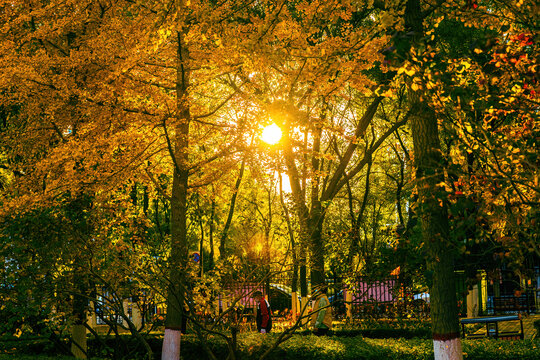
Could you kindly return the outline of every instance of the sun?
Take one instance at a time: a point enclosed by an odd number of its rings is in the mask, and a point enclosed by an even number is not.
[[[268,126],[267,126],[263,129],[262,136],[262,140],[267,143],[271,145],[277,144],[280,140],[282,136],[282,132],[280,128],[276,124],[272,124]]]

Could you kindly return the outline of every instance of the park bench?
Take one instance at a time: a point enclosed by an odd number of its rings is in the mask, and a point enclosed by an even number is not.
[[[465,318],[460,320],[463,337],[472,339],[476,338],[491,337],[498,339],[512,340],[523,339],[524,337],[523,323],[520,315],[508,315],[506,316],[494,316],[474,318]],[[464,326],[468,324],[485,324],[486,328],[486,333],[479,333],[467,334]],[[519,319],[520,323],[520,331],[510,330],[501,330],[499,327],[499,322],[514,321]]]

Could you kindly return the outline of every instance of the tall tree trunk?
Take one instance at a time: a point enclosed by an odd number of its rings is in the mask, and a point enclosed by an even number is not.
[[[422,236],[427,254],[427,268],[432,276],[430,288],[430,301],[435,359],[462,359],[461,343],[459,337],[459,331],[453,257],[448,250],[449,227],[446,201],[439,196],[438,184],[444,181],[443,167],[436,113],[423,102],[420,93],[409,90],[409,97],[411,112],[411,128],[413,136],[414,154],[418,195],[418,216],[421,222]],[[422,31],[419,0],[411,0],[407,5],[406,17],[411,29],[419,35]]]
[[[309,234],[310,248],[311,248],[310,259],[311,281],[312,287],[316,285],[325,283],[324,260],[324,245],[322,237],[322,227],[324,220],[324,216],[319,202],[317,202],[312,210],[311,215],[308,220],[308,226],[307,230]]]
[[[209,267],[208,265],[209,270],[213,270],[215,261],[214,244],[214,228],[215,214],[215,210],[216,204],[214,199],[213,198],[211,205],[211,212],[209,222],[210,220],[209,233],[210,248],[209,263]]]
[[[335,172],[330,176],[326,188],[321,191],[320,185],[320,168],[321,162],[319,161],[320,143],[322,132],[322,120],[313,133],[313,151],[310,172],[315,175],[311,183],[311,195],[310,208],[306,204],[306,195],[305,197],[307,166],[307,155],[304,156],[303,163],[306,167],[301,176],[298,170],[290,136],[290,123],[284,121],[283,144],[285,161],[300,227],[300,276],[302,299],[307,291],[307,285],[304,280],[306,275],[305,262],[305,248],[308,247],[311,251],[310,256],[312,285],[324,283],[324,251],[322,235],[325,208],[323,204],[333,199],[350,178],[361,170],[371,156],[366,154],[362,160],[347,175],[345,171],[358,146],[354,141],[350,142],[341,159]],[[383,97],[376,97],[368,107],[359,122],[355,131],[355,137],[358,138],[362,136],[371,122]],[[370,150],[372,153],[395,129],[382,136]],[[325,109],[322,110],[321,119],[326,118]],[[292,114],[284,114],[286,118]],[[305,137],[307,143],[307,133]]]
[[[427,253],[427,269],[432,275],[432,280],[430,288],[430,302],[434,348],[436,360],[449,359],[462,359],[461,344],[459,334],[458,314],[456,290],[454,275],[454,260],[452,254],[448,249],[449,227],[447,209],[445,202],[438,194],[439,190],[437,184],[444,181],[436,117],[433,111],[420,102],[415,102],[412,106],[413,115],[411,125],[413,136],[418,194],[418,216],[421,222],[422,236]]]
[[[73,356],[79,359],[87,359],[87,345],[86,328],[84,324],[86,321],[86,311],[88,302],[88,298],[84,295],[88,293],[88,285],[86,282],[86,276],[84,276],[82,268],[78,261],[76,261],[75,268],[73,272],[73,283],[74,287],[73,304],[73,313],[74,321],[71,328],[71,352]]]
[[[454,275],[454,261],[451,251],[448,251],[449,227],[446,200],[439,195],[438,183],[444,182],[444,176],[441,149],[437,123],[437,115],[425,102],[420,91],[414,91],[408,89],[411,117],[418,197],[418,216],[421,222],[422,236],[427,254],[427,269],[432,275],[430,290],[430,303],[435,360],[462,360],[462,353],[459,328],[456,289]],[[413,44],[423,37],[423,16],[419,0],[409,0],[406,5],[405,14],[405,23],[406,31],[412,33]]]
[[[271,280],[270,275],[271,268],[270,247],[270,237],[273,220],[272,207],[272,201],[271,197],[272,189],[268,189],[268,195],[267,199],[268,203],[268,218],[266,222],[264,218],[262,220],[264,224],[265,222],[264,229],[265,248],[264,253],[265,273],[267,274],[265,284],[265,291],[267,299],[269,301],[270,289],[270,284]],[[273,183],[270,184],[273,185]]]
[[[291,295],[291,302],[292,300],[291,308],[293,319],[296,321],[298,312],[299,312],[298,305],[297,295],[298,291],[298,262],[296,244],[293,229],[290,218],[289,210],[284,200],[283,194],[282,183],[282,177],[280,172],[279,176],[280,194],[280,199],[282,207],[284,212],[291,245],[292,263],[293,267],[292,272]]]
[[[241,183],[245,169],[245,164],[246,160],[245,157],[242,161],[238,177],[233,190],[233,194],[231,198],[229,209],[228,216],[221,235],[219,249],[221,258],[224,258],[226,251],[226,247],[225,247],[229,229],[231,225],[235,207],[237,196]]]
[[[205,263],[204,254],[204,229],[202,215],[202,211],[200,207],[199,200],[198,196],[197,198],[198,216],[199,227],[200,229],[199,253],[199,275],[201,278],[204,272],[204,261]]]
[[[295,158],[291,143],[289,124],[285,122],[283,134],[284,150],[284,155],[287,172],[293,197],[294,209],[298,217],[300,230],[298,259],[301,301],[300,312],[303,316],[307,314],[307,306],[308,300],[307,295],[308,291],[307,284],[307,263],[306,248],[309,243],[308,221],[309,211],[305,203],[305,171],[301,176],[295,163]],[[304,324],[308,322],[307,316],[301,323]]]
[[[307,308],[309,303],[308,292],[307,269],[307,250],[310,246],[311,242],[308,223],[308,214],[306,210],[305,212],[298,213],[300,225],[299,254],[299,260],[298,258],[299,266],[300,294],[301,295],[300,314],[303,316],[307,315]],[[302,325],[306,325],[309,320],[307,317],[302,320]]]
[[[325,280],[324,265],[324,245],[322,239],[322,228],[324,217],[322,205],[319,197],[320,189],[320,177],[319,172],[321,164],[319,157],[322,132],[322,120],[316,123],[315,129],[313,132],[313,151],[311,165],[311,170],[314,175],[311,185],[311,207],[307,223],[307,231],[310,241],[311,252],[310,256],[311,264],[311,282],[312,286],[324,284]],[[325,108],[324,106],[321,115],[321,119],[325,119]]]
[[[149,206],[149,199],[148,186],[145,185],[143,189],[143,211],[145,215],[147,214]]]
[[[177,106],[177,120],[173,156],[174,170],[171,203],[171,220],[170,225],[171,235],[170,274],[170,282],[167,295],[167,311],[165,323],[165,329],[162,352],[162,360],[178,360],[180,356],[181,327],[182,323],[185,293],[185,280],[183,275],[188,255],[187,240],[187,222],[186,218],[187,208],[187,199],[189,168],[188,163],[189,128],[190,122],[190,112],[187,103],[189,79],[190,72],[185,63],[188,57],[188,52],[184,45],[182,29],[177,30],[177,75],[176,84]],[[179,14],[184,5],[182,0],[177,2]]]
[[[199,276],[202,277],[204,273],[204,265],[205,261],[204,250],[204,237],[205,236],[201,235],[199,247]]]
[[[403,190],[405,178],[405,159],[402,159],[401,155],[396,147],[392,146],[392,148],[399,162],[400,166],[400,173],[398,178],[390,177],[395,180],[396,184],[396,209],[398,216],[400,227],[405,227],[405,222],[403,214],[402,197]],[[396,135],[401,143],[401,140],[398,131],[396,131]]]
[[[350,266],[351,276],[355,270],[354,261],[356,253],[360,254],[360,225],[363,219],[370,191],[370,177],[372,165],[372,160],[370,159],[367,163],[366,177],[363,197],[357,217],[354,213],[353,195],[349,180],[346,184],[347,185],[349,208],[351,219],[351,242],[349,249],[347,263]]]
[[[305,316],[308,314],[307,309],[309,301],[308,296],[307,273],[307,262],[305,246],[300,243],[299,256],[298,260],[299,264],[299,271],[300,293],[300,297],[301,299],[299,312],[301,316]],[[302,325],[306,325],[310,318],[306,317],[301,321]]]

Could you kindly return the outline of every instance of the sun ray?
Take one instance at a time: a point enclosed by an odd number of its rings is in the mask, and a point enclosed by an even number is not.
[[[282,132],[280,128],[276,124],[272,124],[267,126],[263,129],[262,135],[261,137],[263,141],[271,145],[273,145],[277,144],[280,140],[282,136]]]

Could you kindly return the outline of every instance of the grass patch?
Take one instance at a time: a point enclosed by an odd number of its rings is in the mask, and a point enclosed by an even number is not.
[[[73,357],[61,356],[55,356],[33,355],[29,355],[13,354],[9,355],[5,354],[0,354],[0,360],[15,360],[13,359],[22,360],[71,360],[75,359]]]
[[[359,336],[355,337],[332,336],[326,337],[318,337],[311,335],[296,335],[276,350],[266,359],[271,360],[293,359],[298,360],[374,360],[389,359],[412,360],[429,360],[433,359],[432,341],[427,339],[372,339]],[[464,359],[475,360],[491,359],[496,360],[536,360],[540,358],[540,341],[523,340],[511,341],[488,339],[463,340]],[[264,336],[257,334],[245,334],[239,338],[239,343],[238,359],[256,359],[268,348],[277,335]],[[186,346],[195,339],[189,340],[186,336],[183,356],[183,360],[203,360],[207,357],[199,346]],[[219,348],[220,341],[212,342],[215,348]],[[220,353],[224,354],[226,350],[223,342]]]
[[[392,359],[407,360],[433,360],[432,340],[417,338],[384,339],[368,338],[361,336],[335,336],[319,337],[309,334],[297,334],[269,355],[268,360],[372,360]],[[466,360],[535,360],[540,359],[540,340],[519,340],[513,341],[489,339],[477,339],[473,340],[462,340],[464,356]],[[47,353],[39,352],[37,344],[43,345],[43,339],[32,339],[22,343],[23,347],[16,346],[15,342],[9,341],[9,349],[4,348],[3,352],[0,356],[0,360],[14,359],[27,360],[74,359],[66,356],[50,354],[50,348]],[[269,348],[280,334],[263,335],[255,333],[244,333],[239,336],[237,359],[242,360],[256,359]],[[197,338],[193,335],[187,335],[182,338],[182,360],[204,360],[208,358]],[[214,337],[209,339],[209,345],[218,359],[225,359],[228,351],[226,343],[223,339]],[[155,358],[160,359],[161,339],[155,338],[150,342],[154,352]],[[138,359],[144,357],[142,353],[133,353],[127,358]],[[28,354],[28,346],[30,342],[34,343],[33,351],[38,351],[33,354]],[[98,355],[91,358],[95,360],[107,359]]]

